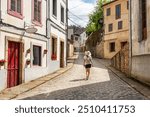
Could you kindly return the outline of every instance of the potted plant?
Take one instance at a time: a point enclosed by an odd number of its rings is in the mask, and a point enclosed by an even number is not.
[[[46,48],[44,51],[44,54],[47,54],[48,50]]]
[[[0,66],[3,66],[6,61],[7,60],[2,59],[1,61],[0,59]]]
[[[27,58],[26,63],[28,66],[31,62],[31,60],[29,59],[28,60]]]
[[[31,51],[30,47],[27,51],[27,53],[30,53]]]
[[[52,54],[51,58],[52,60],[56,60],[57,58],[58,57],[54,54]]]

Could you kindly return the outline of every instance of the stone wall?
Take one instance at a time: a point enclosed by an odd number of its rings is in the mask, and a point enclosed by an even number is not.
[[[99,58],[104,58],[104,41],[101,41],[96,47],[96,57]]]
[[[112,58],[111,63],[112,61],[112,66],[126,74],[128,77],[129,75],[129,44],[127,44]]]

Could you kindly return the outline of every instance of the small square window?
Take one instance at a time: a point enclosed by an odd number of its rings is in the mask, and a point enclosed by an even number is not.
[[[108,27],[108,31],[111,32],[113,31],[113,24],[109,24]]]
[[[111,42],[109,46],[110,46],[110,52],[115,52],[115,42]]]
[[[122,29],[123,27],[123,23],[124,22],[120,21],[118,23],[118,29]]]
[[[107,10],[107,16],[110,16],[111,14],[111,9],[109,7]]]

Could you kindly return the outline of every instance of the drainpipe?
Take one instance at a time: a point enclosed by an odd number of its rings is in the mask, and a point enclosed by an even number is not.
[[[68,46],[68,0],[66,0],[66,64],[67,66],[67,62],[68,52],[68,48],[67,50]]]
[[[129,75],[131,78],[132,68],[132,0],[130,0],[129,4],[130,3],[129,7],[130,5],[129,12],[129,18],[130,16],[129,23],[130,27],[129,28],[130,35],[129,36]]]

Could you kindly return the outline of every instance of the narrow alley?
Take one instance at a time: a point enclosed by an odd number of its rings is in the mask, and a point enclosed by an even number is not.
[[[76,60],[74,65],[72,69],[65,73],[41,85],[27,92],[17,96],[15,99],[36,100],[140,100],[147,99],[147,98],[134,89],[122,80],[111,71],[106,68],[103,64],[101,60],[99,59],[94,58],[93,61],[94,67],[92,67],[91,71],[91,75],[89,79],[90,80],[85,80],[85,69],[83,66],[83,54],[79,54],[79,58]]]

